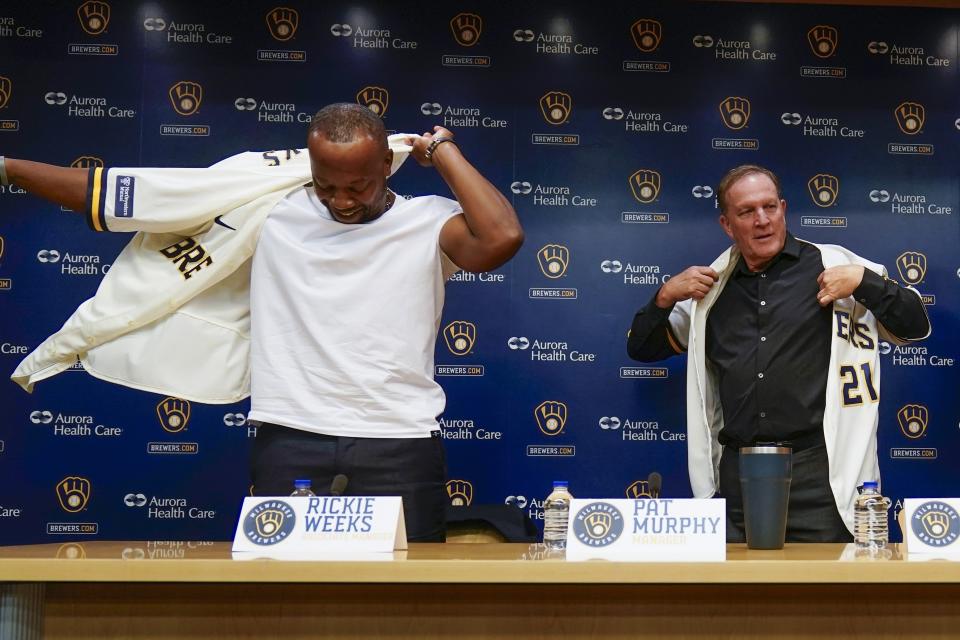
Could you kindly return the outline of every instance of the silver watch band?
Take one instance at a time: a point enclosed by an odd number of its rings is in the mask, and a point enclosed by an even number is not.
[[[0,185],[5,186],[9,186],[10,182],[7,175],[5,164],[5,160],[4,156],[0,156]]]

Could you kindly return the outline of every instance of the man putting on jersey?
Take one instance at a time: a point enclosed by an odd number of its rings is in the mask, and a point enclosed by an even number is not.
[[[836,245],[817,245],[796,239],[786,231],[786,207],[776,175],[760,166],[744,165],[729,171],[719,184],[720,225],[735,244],[709,266],[694,266],[671,278],[634,318],[627,345],[630,357],[649,362],[687,351],[687,432],[689,475],[695,498],[708,498],[716,494],[726,499],[728,542],[744,541],[744,521],[739,479],[739,448],[765,442],[790,442],[794,451],[786,540],[800,542],[851,541],[853,508],[859,484],[879,478],[876,437],[880,378],[879,339],[900,343],[927,338],[931,328],[919,294],[886,278],[886,269]]]
[[[256,495],[289,495],[295,479],[308,477],[321,494],[339,473],[348,477],[348,495],[402,495],[408,538],[413,541],[443,541],[445,534],[445,457],[437,421],[445,406],[444,390],[433,380],[433,352],[443,306],[445,278],[457,270],[488,271],[503,265],[519,249],[524,235],[512,206],[461,154],[450,131],[440,127],[421,135],[387,137],[381,120],[365,107],[340,102],[320,109],[309,126],[307,150],[242,154],[206,169],[70,169],[0,157],[0,178],[87,215],[89,224],[97,230],[140,231],[111,267],[95,297],[82,305],[60,330],[20,364],[13,378],[25,388],[70,366],[78,357],[90,374],[132,387],[203,402],[234,402],[251,395],[250,420],[261,422],[250,461]],[[387,179],[407,154],[438,171],[456,197],[400,197],[387,187]],[[179,362],[175,373],[164,363]]]

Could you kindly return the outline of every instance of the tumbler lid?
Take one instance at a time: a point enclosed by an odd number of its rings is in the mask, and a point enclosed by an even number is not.
[[[778,444],[766,444],[764,445],[757,445],[739,448],[739,454],[792,454],[792,448]]]

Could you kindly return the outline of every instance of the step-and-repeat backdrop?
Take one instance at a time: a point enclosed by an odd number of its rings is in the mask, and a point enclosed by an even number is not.
[[[441,427],[448,446],[450,500],[457,504],[514,503],[538,521],[553,479],[567,479],[577,497],[634,497],[650,493],[649,473],[662,473],[664,497],[687,497],[684,356],[647,366],[627,359],[624,340],[633,315],[669,277],[691,264],[709,264],[728,244],[717,223],[716,182],[727,168],[746,162],[768,165],[783,178],[790,231],[806,240],[841,244],[879,263],[923,293],[935,333],[919,346],[899,347],[883,343],[879,447],[885,492],[898,508],[903,497],[960,495],[955,453],[960,441],[958,386],[960,83],[957,67],[960,12],[947,10],[676,2],[283,2],[92,1],[7,3],[0,10],[0,154],[74,166],[206,166],[236,152],[304,146],[306,126],[315,110],[333,101],[358,101],[380,114],[390,131],[423,132],[438,123],[451,129],[468,158],[512,200],[526,230],[526,243],[511,263],[491,273],[461,273],[447,284],[447,302],[436,347],[436,375],[449,396]],[[246,422],[248,404],[204,405],[110,385],[76,368],[39,384],[32,395],[8,381],[0,386],[0,544],[78,539],[228,539],[248,484],[247,457],[256,428]],[[90,233],[79,216],[10,187],[0,189],[0,369],[8,373],[94,291],[129,236]],[[407,163],[391,182],[400,194],[450,193],[435,171]]]

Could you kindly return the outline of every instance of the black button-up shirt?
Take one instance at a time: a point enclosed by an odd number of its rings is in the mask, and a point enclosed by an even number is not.
[[[823,270],[820,252],[815,246],[798,242],[793,236],[788,235],[783,249],[762,272],[750,272],[741,256],[728,282],[712,307],[707,318],[705,347],[708,365],[718,379],[724,424],[718,438],[722,444],[745,444],[754,442],[791,440],[822,430],[826,383],[830,354],[832,306],[821,307],[817,301],[818,277]]]
[[[738,445],[768,441],[800,440],[822,430],[832,328],[832,304],[823,309],[817,301],[819,275],[824,269],[819,248],[787,234],[784,248],[762,272],[750,272],[741,257],[724,288],[708,313],[705,346],[708,366],[719,381],[724,426],[719,435],[720,443]],[[888,331],[905,339],[919,339],[929,332],[929,320],[917,295],[865,268],[862,282],[853,293],[856,300],[871,310]],[[678,353],[678,341],[668,325],[669,310],[655,306],[656,296],[636,314],[628,339],[628,353],[634,359],[644,361],[660,360]]]

